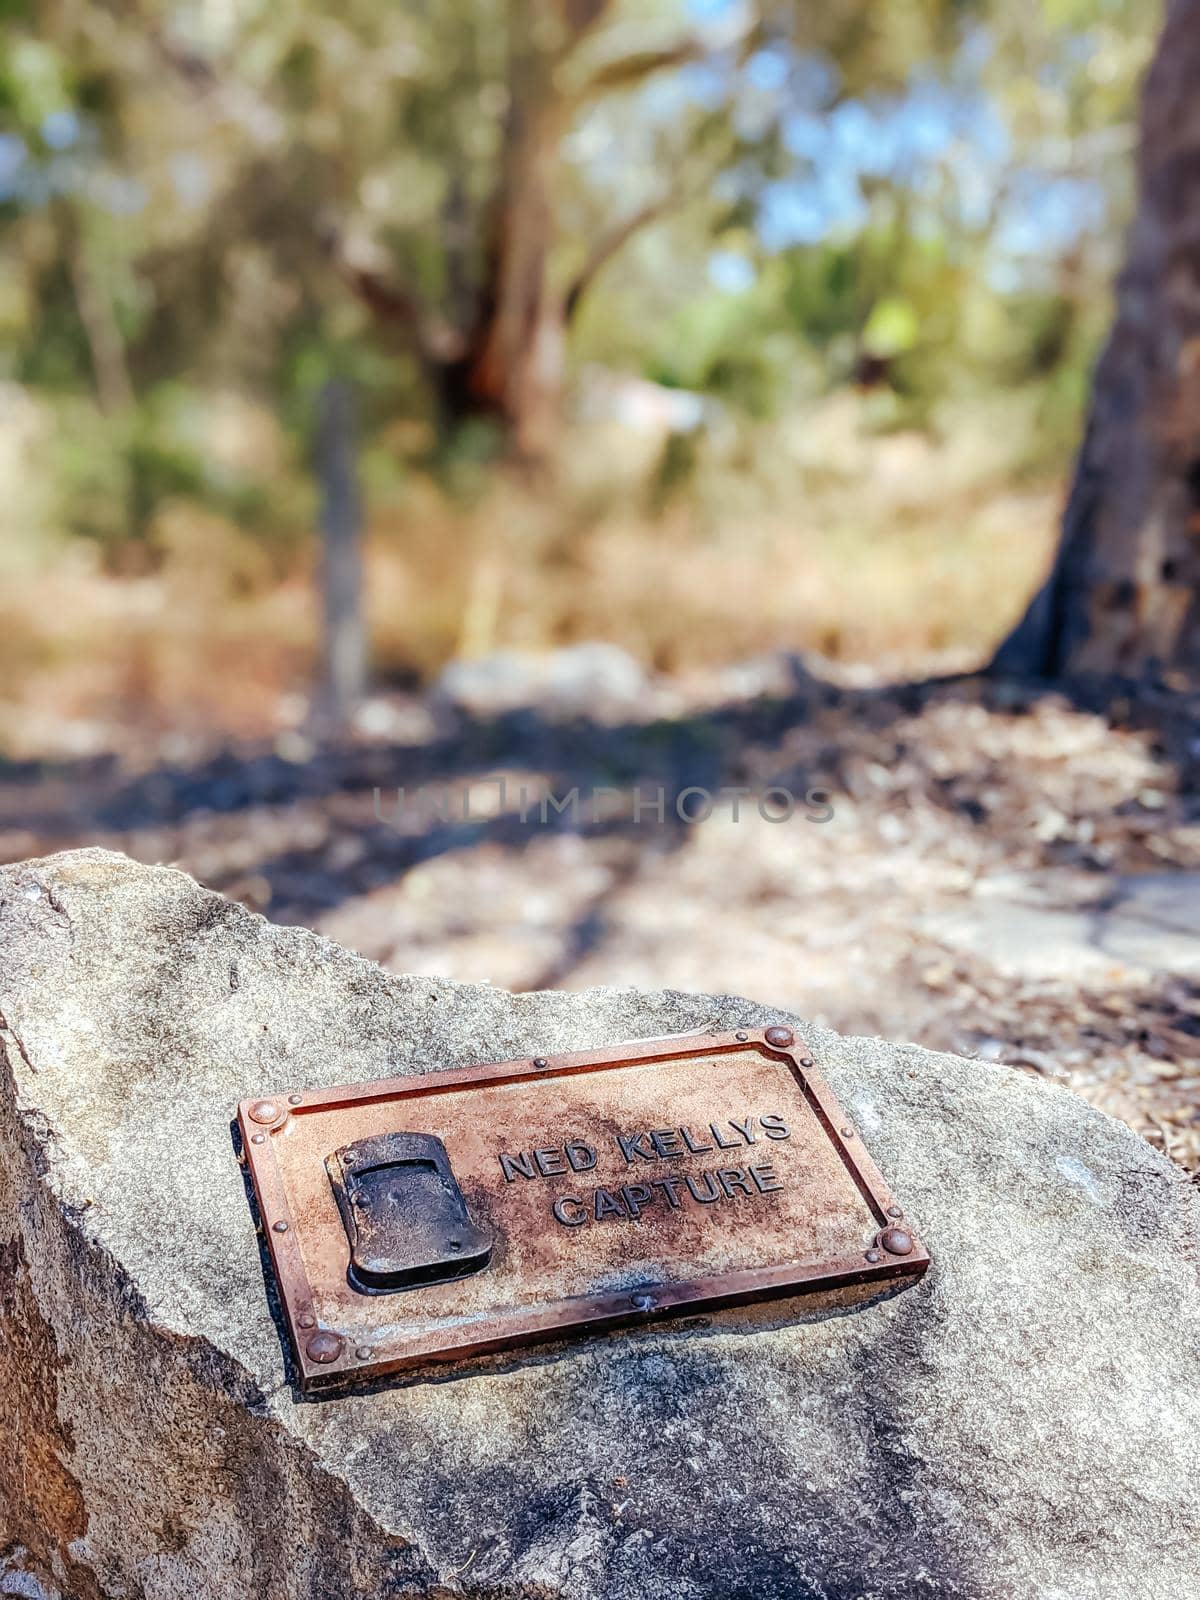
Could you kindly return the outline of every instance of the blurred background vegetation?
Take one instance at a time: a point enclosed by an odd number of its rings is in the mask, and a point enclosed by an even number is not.
[[[831,0],[817,8],[718,0],[426,0],[400,7],[369,0],[5,0],[0,75],[0,461],[0,745],[11,754],[108,749],[122,727],[263,734],[302,720],[318,671],[322,406],[339,394],[363,521],[371,668],[382,687],[425,684],[452,658],[607,638],[655,670],[685,674],[777,646],[889,674],[982,660],[1016,618],[1046,565],[1132,203],[1136,86],[1152,50],[1160,10],[1140,0]]]
[[[633,983],[748,995],[850,1032],[883,1033],[1058,1078],[1200,1169],[1200,330],[1195,293],[1200,0],[1175,0],[1166,17],[1142,0],[409,0],[0,0],[0,861],[88,843],[175,864],[277,921],[307,924],[392,968],[526,989]],[[677,802],[699,792],[780,793],[829,795],[832,824],[777,826],[750,803],[689,827]],[[625,806],[615,817],[523,811],[531,796],[605,793]],[[401,807],[423,785],[440,803]]]

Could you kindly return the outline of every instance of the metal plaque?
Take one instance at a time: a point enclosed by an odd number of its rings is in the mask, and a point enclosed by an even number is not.
[[[525,1059],[243,1101],[237,1119],[303,1388],[310,1390],[553,1337],[805,1291],[870,1290],[923,1272],[930,1261],[900,1206],[818,1072],[807,1046],[786,1027],[726,1034],[694,1033],[582,1053]]]

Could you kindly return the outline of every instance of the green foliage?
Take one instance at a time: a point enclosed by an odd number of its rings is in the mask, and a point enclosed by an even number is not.
[[[861,340],[864,352],[885,361],[913,351],[921,342],[921,324],[916,308],[911,300],[897,293],[876,300],[862,330]]]
[[[160,514],[174,502],[184,501],[246,529],[270,546],[290,537],[289,485],[275,488],[253,471],[232,469],[207,445],[200,425],[206,408],[205,396],[184,386],[165,386],[152,394],[134,411],[107,418],[86,398],[75,397],[58,404],[43,464],[54,485],[58,522],[66,532],[99,545],[106,565],[115,570],[144,570],[157,563]]]
[[[447,416],[431,385],[427,348],[465,326],[493,252],[506,197],[505,134],[513,118],[545,117],[553,172],[546,294],[560,293],[614,220],[664,196],[674,202],[599,272],[568,338],[570,356],[710,397],[732,416],[767,423],[816,393],[855,383],[888,391],[881,415],[919,422],[942,396],[1037,385],[1044,396],[1047,439],[1067,437],[1104,321],[1120,225],[1129,212],[1132,95],[1158,20],[1147,0],[1045,0],[1015,9],[996,0],[834,0],[821,8],[765,4],[741,35],[719,18],[702,31],[683,0],[608,0],[595,27],[568,50],[563,10],[548,0],[432,0],[420,7],[290,0],[271,6],[184,9],[156,0],[132,9],[5,0],[0,64],[1,170],[0,323],[14,351],[4,372],[57,407],[55,479],[65,527],[116,551],[125,541],[152,548],[162,506],[183,498],[275,538],[282,499],[269,474],[220,469],[194,421],[208,397],[231,389],[266,405],[281,419],[289,474],[307,462],[315,397],[332,374],[353,380],[375,483],[403,482],[404,461],[421,461],[464,501],[477,498],[505,444],[492,420]],[[848,105],[875,119],[845,183],[855,202],[800,241],[768,241],[761,220],[773,187],[820,189],[830,172],[789,143],[795,111],[827,124]],[[931,83],[988,112],[1000,134],[988,145],[971,115],[904,167],[870,146]],[[1047,186],[1070,182],[1081,219],[1075,234],[1050,232],[1041,252],[1006,243],[1014,207],[1050,217]],[[433,332],[423,350],[397,304],[384,311],[351,290],[331,259],[331,235],[386,288],[401,286]],[[666,445],[651,500],[663,506],[693,474],[703,435]],[[708,277],[713,252],[745,261],[746,284],[721,287]],[[421,424],[422,449],[397,446],[401,424]],[[402,464],[393,478],[380,465],[389,451]]]

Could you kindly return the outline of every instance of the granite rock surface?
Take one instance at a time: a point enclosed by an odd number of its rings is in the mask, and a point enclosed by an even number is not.
[[[1198,1198],[1183,1174],[1127,1129],[1061,1089],[996,1066],[826,1031],[734,998],[625,990],[521,994],[390,974],[307,930],[274,926],[176,872],[85,849],[0,871],[0,1421],[0,1573],[74,1600],[346,1600],[356,1595],[548,1600],[1162,1600],[1200,1593]],[[329,1400],[299,1397],[274,1317],[230,1124],[238,1098],[707,1027],[788,1021],[804,1033],[935,1258],[919,1286],[835,1316],[787,1303],[768,1318],[730,1311],[685,1327],[664,1324],[461,1366]]]

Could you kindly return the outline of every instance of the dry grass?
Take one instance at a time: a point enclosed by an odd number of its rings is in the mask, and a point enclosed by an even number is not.
[[[1054,544],[1061,472],[1023,483],[1019,465],[1028,446],[1028,419],[1016,409],[959,413],[943,439],[914,434],[872,435],[859,400],[843,396],[819,412],[756,436],[716,440],[690,482],[653,515],[649,484],[661,444],[598,428],[574,436],[553,489],[496,475],[471,505],[455,504],[421,477],[372,507],[367,551],[368,605],[375,667],[383,681],[428,680],[450,656],[506,647],[537,649],[590,638],[608,638],[659,670],[686,671],[784,646],[903,675],[938,653],[964,665],[983,658],[1022,606]],[[62,544],[53,560],[10,559],[0,593],[0,748],[18,754],[105,749],[129,727],[158,738],[170,730],[256,736],[300,720],[316,668],[317,629],[309,555],[283,574],[271,569],[251,539],[217,519],[177,507],[163,517],[164,560],[155,575],[126,580],[105,575],[86,546]]]

